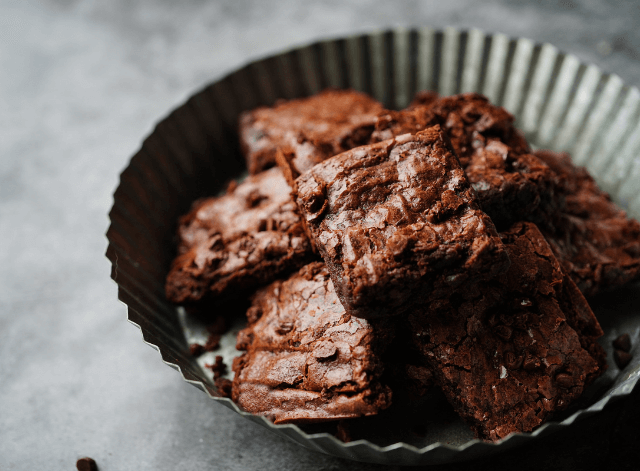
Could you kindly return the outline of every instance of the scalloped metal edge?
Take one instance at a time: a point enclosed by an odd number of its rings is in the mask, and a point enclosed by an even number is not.
[[[640,364],[635,364],[633,369],[618,377],[612,387],[596,402],[587,408],[576,412],[560,422],[549,421],[530,433],[514,433],[497,442],[486,442],[479,439],[473,439],[461,445],[453,445],[440,442],[436,442],[421,448],[402,442],[384,446],[380,446],[363,439],[345,443],[328,433],[308,434],[294,424],[275,425],[266,418],[242,411],[231,399],[215,396],[206,384],[198,380],[189,379],[178,364],[167,361],[160,346],[147,339],[141,326],[132,319],[131,307],[121,300],[127,308],[127,321],[140,329],[143,341],[159,353],[163,362],[180,373],[184,381],[203,391],[212,399],[248,419],[311,450],[360,461],[393,464],[433,464],[467,460],[501,451],[511,447],[530,442],[538,437],[548,435],[598,413],[620,398],[628,395],[636,388],[640,374]],[[635,94],[640,93],[636,87],[624,85],[618,75],[604,72],[598,67],[584,62],[572,54],[563,53],[549,43],[538,43],[526,38],[510,38],[498,33],[493,34],[474,29],[466,30],[458,30],[454,28],[436,29],[426,27],[419,29],[398,28],[389,30],[378,29],[353,35],[332,37],[300,44],[277,53],[251,58],[237,68],[239,70],[260,60],[278,56],[316,45],[338,40],[346,40],[364,37],[379,37],[385,34],[405,34],[409,31],[428,32],[432,35],[439,34],[459,34],[464,33],[478,35],[484,38],[494,38],[521,43],[527,43],[531,47],[546,48],[564,59],[575,60],[600,75],[600,79],[614,80],[621,83],[622,89]],[[396,450],[404,450],[414,459],[410,460],[384,459]],[[375,455],[365,456],[351,454],[352,450],[373,451]],[[441,450],[446,452],[432,461],[425,459]],[[111,261],[116,273],[111,277],[117,285],[117,261]],[[211,82],[213,83],[224,80],[234,73],[230,72]],[[172,114],[173,110],[157,122],[160,123]],[[109,243],[107,255],[112,246],[112,241],[107,237]],[[205,90],[208,85],[198,90],[194,95]],[[621,183],[617,181],[614,186],[617,191]],[[505,83],[505,95],[510,91]],[[520,108],[525,105],[524,96]],[[588,165],[588,160],[579,163]],[[120,300],[120,289],[117,296]],[[158,128],[156,124],[152,132]],[[556,141],[561,136],[555,136]]]

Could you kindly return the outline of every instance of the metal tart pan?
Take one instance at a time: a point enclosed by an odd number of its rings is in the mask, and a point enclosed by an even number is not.
[[[163,361],[215,401],[254,422],[309,449],[364,462],[411,465],[436,464],[480,458],[544,437],[600,412],[617,398],[628,395],[636,386],[640,372],[640,353],[622,372],[610,361],[609,371],[587,391],[583,400],[563,415],[530,433],[514,434],[495,444],[476,440],[461,420],[437,414],[440,398],[433,398],[434,414],[426,417],[427,431],[424,435],[407,434],[401,422],[376,435],[344,444],[329,432],[291,425],[275,425],[264,418],[241,411],[230,399],[220,397],[205,364],[221,353],[228,365],[235,354],[235,333],[241,327],[242,319],[222,338],[220,351],[193,358],[187,345],[207,338],[203,322],[167,302],[164,295],[164,280],[174,253],[176,221],[198,197],[218,194],[226,182],[246,172],[237,144],[237,119],[240,112],[278,100],[311,95],[327,87],[352,88],[369,93],[390,108],[404,108],[416,91],[427,89],[446,95],[464,92],[481,92],[516,115],[517,123],[534,147],[570,152],[578,164],[587,166],[601,186],[634,218],[640,217],[640,103],[639,89],[625,85],[621,79],[552,46],[474,30],[420,28],[391,30],[321,41],[298,47],[248,64],[200,90],[158,123],[121,175],[110,216],[107,256],[112,263],[111,277],[118,284],[118,298],[127,305],[129,321],[141,329],[144,341],[159,351]],[[591,303],[606,332],[602,344],[612,359],[611,340],[624,331],[631,334],[633,345],[639,344],[640,310],[627,300],[640,297],[640,286],[634,285],[612,295],[602,295]]]

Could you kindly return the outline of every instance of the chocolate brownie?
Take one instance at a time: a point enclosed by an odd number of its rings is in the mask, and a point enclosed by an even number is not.
[[[368,142],[369,136],[373,130],[375,118],[384,108],[380,103],[367,95],[353,90],[342,90],[328,89],[311,97],[280,102],[273,107],[263,107],[243,113],[240,118],[239,127],[241,147],[250,173],[255,174],[275,164],[276,151],[280,148],[286,149],[286,154],[292,163],[292,168],[301,173],[316,163],[336,154]]]
[[[470,424],[479,437],[494,441],[501,439],[513,432],[528,432],[541,424],[555,412],[565,409],[605,369],[604,352],[596,340],[603,332],[587,303],[570,278],[566,276],[540,231],[532,223],[518,223],[500,235],[512,262],[507,272],[490,281],[471,286],[457,296],[441,300],[409,315],[416,344],[432,368],[436,381],[459,414]]]
[[[178,232],[179,240],[178,256],[173,263],[166,282],[166,295],[171,302],[187,303],[221,296],[225,294],[238,294],[272,281],[275,276],[298,269],[314,258],[310,243],[304,232],[301,220],[290,194],[291,189],[278,168],[273,168],[258,175],[250,176],[240,184],[232,184],[223,196],[204,199],[196,202],[190,212],[180,219]]]
[[[540,224],[548,220],[547,214],[562,202],[555,195],[557,177],[546,165],[532,154],[526,141],[514,125],[514,117],[503,108],[493,105],[482,95],[470,93],[440,98],[432,92],[421,92],[414,100],[410,108],[402,111],[391,111],[381,114],[376,123],[376,129],[372,135],[372,143],[408,132],[414,133],[436,124],[440,124],[449,137],[472,186],[476,191],[481,208],[488,214],[498,228],[506,228],[515,222],[526,218]]]
[[[233,369],[235,373],[232,391],[232,399],[246,411],[268,417],[275,423],[310,423],[372,415],[389,406],[391,402],[391,390],[378,382],[383,370],[379,356],[392,337],[392,328],[379,321],[375,326],[368,321],[348,315],[338,299],[325,265],[318,261],[304,267],[285,281],[277,281],[255,293],[252,305],[247,314],[249,325],[238,334],[237,349],[247,351],[234,361]]]
[[[318,164],[295,180],[294,196],[305,221],[307,231],[326,263],[340,300],[351,315],[370,318],[399,314],[433,296],[449,296],[456,288],[495,276],[508,268],[508,258],[489,217],[479,209],[474,194],[457,159],[438,125],[413,135],[407,134],[393,139],[347,151]]]
[[[568,154],[541,150],[536,152],[537,156],[559,175],[566,202],[563,209],[555,214],[554,229],[543,231],[554,252],[567,272],[586,296],[591,296],[599,292],[619,287],[629,282],[640,279],[640,223],[628,217],[622,209],[612,202],[608,194],[601,190],[586,169],[574,166]]]

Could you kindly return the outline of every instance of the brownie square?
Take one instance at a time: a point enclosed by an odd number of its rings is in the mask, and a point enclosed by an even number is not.
[[[548,219],[547,215],[561,202],[556,196],[557,176],[544,162],[532,155],[527,142],[513,124],[515,118],[503,108],[493,105],[482,95],[470,93],[440,98],[432,92],[420,92],[414,99],[410,108],[402,111],[392,111],[381,114],[376,123],[376,129],[372,135],[372,143],[408,132],[414,133],[439,123],[450,139],[471,184],[475,190],[482,210],[487,213],[498,228],[506,228],[518,220],[528,219],[541,224]]]
[[[238,334],[237,349],[247,351],[234,361],[233,369],[235,373],[231,396],[244,410],[270,418],[275,423],[310,423],[372,415],[391,405],[391,390],[378,381],[383,371],[380,355],[393,336],[392,327],[380,321],[374,326],[371,322],[348,315],[338,299],[325,265],[319,261],[304,267],[285,281],[277,281],[257,292],[247,313],[249,325]]]
[[[603,332],[587,303],[570,278],[564,274],[543,236],[533,223],[519,223],[500,235],[512,262],[507,272],[490,281],[471,286],[457,296],[441,300],[411,314],[409,320],[413,328],[414,340],[433,370],[436,381],[458,413],[469,423],[479,437],[494,441],[501,439],[514,432],[528,432],[540,425],[557,411],[563,410],[581,395],[584,388],[606,369],[603,350],[596,341]]]
[[[626,212],[612,202],[608,194],[600,189],[594,180],[584,168],[574,166],[568,154],[541,150],[535,153],[538,158],[542,160],[560,177],[565,204],[554,216],[553,227],[543,231],[556,256],[583,293],[588,296],[612,289],[640,279],[640,223],[626,216]]]
[[[179,244],[177,257],[173,262],[166,281],[166,295],[169,300],[176,303],[189,303],[203,299],[219,298],[224,295],[237,296],[259,285],[268,283],[276,276],[296,270],[313,259],[313,253],[296,206],[291,197],[291,189],[278,168],[273,168],[258,175],[248,177],[240,184],[232,183],[224,196],[206,198],[195,202],[190,212],[180,219],[178,231]]]
[[[343,153],[318,164],[295,180],[294,196],[303,216],[307,231],[326,263],[340,300],[351,315],[370,318],[399,314],[431,297],[447,296],[463,285],[492,277],[508,268],[508,259],[491,220],[478,207],[474,194],[459,163],[439,125],[413,135],[408,134],[375,144],[360,147]]]
[[[353,90],[342,90],[328,89],[311,97],[279,102],[273,107],[262,107],[242,114],[239,123],[239,131],[241,147],[250,173],[255,174],[267,168],[275,165],[276,153],[279,148],[284,149],[286,158],[291,162],[290,168],[299,174],[326,158],[360,145],[367,143],[373,129],[376,116],[385,109],[380,103],[367,95]]]

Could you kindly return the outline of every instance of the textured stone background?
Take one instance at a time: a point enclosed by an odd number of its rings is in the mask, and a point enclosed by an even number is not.
[[[109,264],[105,257],[107,217],[119,173],[158,120],[201,86],[250,60],[302,42],[392,26],[472,27],[546,41],[619,75],[629,84],[640,85],[640,6],[633,1],[571,0],[527,2],[522,0],[450,1],[271,1],[257,0],[189,1],[0,0],[0,470],[70,470],[81,455],[94,457],[103,471],[197,469],[252,470],[382,469],[312,453],[275,436],[214,403],[160,361],[159,355],[142,343],[139,331],[126,322],[125,308],[117,300],[116,288],[109,278]],[[603,469],[605,465],[637,470],[639,457],[632,452],[640,437],[639,393],[568,433],[490,460],[496,469]],[[454,470],[478,469],[480,462],[445,467]]]

